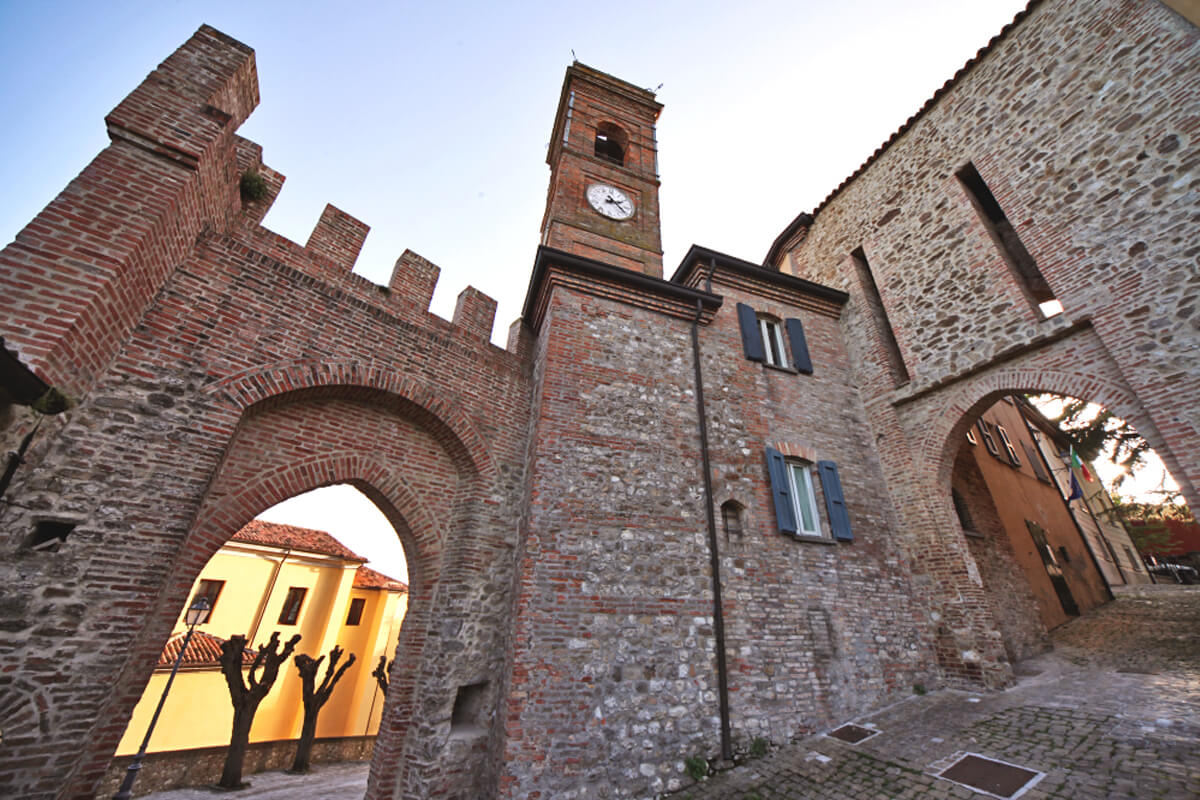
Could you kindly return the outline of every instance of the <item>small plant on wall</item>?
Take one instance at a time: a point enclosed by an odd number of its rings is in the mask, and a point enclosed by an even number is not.
[[[248,170],[241,175],[239,185],[241,198],[245,202],[256,202],[265,199],[269,192],[267,183],[260,173],[254,170]]]
[[[685,770],[690,777],[697,781],[704,779],[708,773],[708,763],[703,757],[697,756],[693,756],[685,759]]]

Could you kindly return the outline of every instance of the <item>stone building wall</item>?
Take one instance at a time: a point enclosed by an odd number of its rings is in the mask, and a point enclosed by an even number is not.
[[[968,424],[1005,391],[1054,391],[1102,403],[1135,425],[1161,456],[1194,505],[1200,480],[1200,373],[1194,367],[1200,334],[1194,323],[1199,255],[1190,235],[1200,203],[1195,174],[1200,98],[1200,38],[1196,27],[1159,3],[1145,0],[1108,0],[1099,3],[1039,2],[942,91],[810,216],[798,219],[772,251],[772,266],[851,293],[842,325],[909,551],[933,584],[936,615],[945,620],[938,655],[947,674],[987,675],[1001,652],[996,626],[953,520],[948,489],[955,451]],[[1022,290],[955,172],[973,163],[1065,310],[1044,320]],[[859,248],[870,268],[911,380],[898,385],[855,253]]]
[[[643,308],[562,287],[554,290],[538,331],[538,385],[531,457],[530,506],[515,609],[512,662],[505,719],[506,741],[501,796],[570,798],[645,797],[680,785],[684,758],[706,753],[718,728],[711,596],[688,323]]]
[[[682,785],[684,758],[717,755],[720,726],[713,590],[690,334],[699,324],[717,519],[727,499],[744,506],[742,539],[718,537],[734,740],[786,739],[937,681],[999,687],[1011,678],[1009,657],[1038,649],[1040,630],[999,600],[1016,582],[1010,553],[965,539],[955,520],[950,486],[976,491],[975,477],[953,467],[967,426],[1003,393],[1041,389],[1097,400],[1138,426],[1197,504],[1200,440],[1195,223],[1200,51],[1196,28],[1153,0],[1045,1],[993,45],[808,219],[799,217],[768,265],[844,291],[848,298],[726,265],[710,293],[541,249],[523,325],[511,330],[509,352],[489,344],[495,302],[468,287],[450,323],[427,313],[439,270],[415,253],[402,254],[387,288],[350,274],[367,226],[329,206],[304,246],[259,227],[283,180],[235,130],[258,102],[252,50],[204,27],[109,116],[110,145],[0,256],[0,329],[21,360],[73,399],[74,408],[44,423],[0,510],[1,783],[16,797],[85,797],[94,791],[192,581],[210,555],[254,514],[301,491],[343,481],[364,489],[395,525],[413,569],[411,601],[372,766],[368,798],[645,797]],[[855,540],[830,544],[784,538],[776,528],[764,452],[768,444],[797,458],[837,462]],[[954,173],[970,161],[987,183],[1066,310],[1041,320]],[[814,374],[766,369],[743,359],[734,309],[739,299],[806,326]],[[863,258],[873,272],[905,369],[895,367],[864,277]],[[75,525],[63,543],[31,549],[31,535],[46,521]],[[238,178],[249,169],[262,177],[268,196],[243,202]],[[4,447],[33,429],[32,413],[9,414]],[[450,722],[455,704],[466,695],[475,718]]]
[[[933,629],[924,600],[913,584],[908,556],[897,545],[897,520],[873,446],[838,323],[840,305],[754,275],[744,266],[742,272],[717,267],[711,286],[724,300],[712,324],[704,328],[701,336],[716,506],[733,500],[746,508],[742,537],[721,535],[723,587],[730,677],[731,713],[736,743],[743,748],[758,736],[780,743],[912,693],[914,685],[934,686],[938,679],[931,655]],[[826,460],[836,462],[854,537],[852,543],[833,540],[821,480],[812,475],[824,541],[805,540],[779,532],[765,455],[767,445],[811,464]],[[779,320],[798,319],[802,323],[813,368],[812,375],[768,366],[745,358],[736,312],[738,302]]]

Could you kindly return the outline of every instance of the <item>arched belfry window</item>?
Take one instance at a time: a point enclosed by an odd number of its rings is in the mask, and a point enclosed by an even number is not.
[[[602,122],[597,126],[594,152],[597,157],[619,165],[624,165],[624,161],[629,138],[624,131],[612,122]]]

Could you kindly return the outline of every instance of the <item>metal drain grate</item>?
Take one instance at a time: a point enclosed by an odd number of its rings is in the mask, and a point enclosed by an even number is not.
[[[876,735],[879,731],[852,724],[846,724],[828,734],[829,736],[851,744],[856,744],[872,736]]]
[[[938,775],[943,778],[975,790],[1008,800],[1018,797],[1043,777],[1044,773],[973,754],[967,754]]]

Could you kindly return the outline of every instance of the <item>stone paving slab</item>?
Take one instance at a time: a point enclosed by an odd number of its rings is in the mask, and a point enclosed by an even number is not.
[[[363,797],[366,791],[369,763],[315,764],[311,773],[304,775],[296,775],[281,771],[268,771],[244,776],[250,787],[235,791],[223,790],[212,787],[184,788],[142,795],[143,800],[330,800],[334,798],[352,800]]]
[[[1023,800],[1194,800],[1200,797],[1200,587],[1149,586],[1119,591],[1117,600],[1052,632],[1055,650],[1020,664],[1018,683],[1006,691],[985,693],[944,690],[913,698],[849,722],[880,729],[881,733],[853,746],[824,735],[806,737],[763,758],[722,773],[666,797],[676,800],[840,800],[844,798],[992,798],[935,776],[965,753],[974,753],[1045,774],[1019,797]]]

